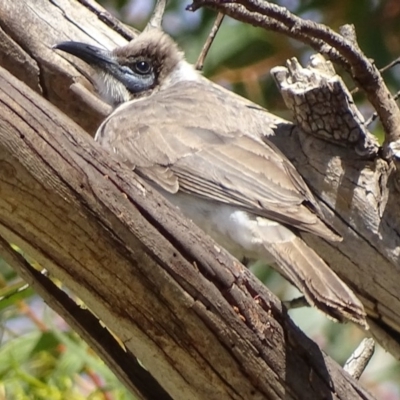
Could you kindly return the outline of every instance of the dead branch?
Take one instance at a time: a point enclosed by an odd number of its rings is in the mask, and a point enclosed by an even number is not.
[[[321,352],[289,319],[278,300],[246,269],[202,233],[126,167],[115,162],[82,130],[22,83],[1,69],[0,84],[0,185],[2,193],[0,200],[0,234],[7,242],[16,244],[72,290],[121,340],[129,354],[137,358],[173,399],[272,399],[303,398],[304,393],[317,393],[317,397],[356,399],[372,399],[369,395],[336,364]],[[14,256],[3,242],[4,255],[27,277],[28,266]],[[31,274],[30,279],[34,288],[47,291],[45,286]],[[83,323],[73,325],[92,343]],[[123,371],[113,363],[108,363],[119,377]],[[130,376],[126,373],[120,378],[124,383]]]
[[[389,144],[400,138],[400,111],[395,101],[391,95],[379,71],[371,60],[362,52],[357,43],[354,28],[348,25],[342,28],[341,33],[337,33],[324,25],[300,18],[291,13],[285,8],[267,1],[253,0],[236,0],[232,3],[222,2],[218,0],[194,0],[189,9],[194,11],[200,7],[207,6],[241,21],[279,32],[296,39],[309,45],[318,52],[325,55],[331,60],[339,63],[348,70],[356,83],[364,90],[368,99],[378,113],[386,135],[384,149],[389,152]]]

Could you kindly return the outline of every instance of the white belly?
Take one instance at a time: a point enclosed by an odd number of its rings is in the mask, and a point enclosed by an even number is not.
[[[256,216],[231,206],[216,202],[209,201],[204,199],[183,193],[172,194],[162,191],[162,194],[173,204],[180,208],[182,212],[220,245],[233,255],[240,260],[244,258],[255,260],[261,259],[269,264],[275,261],[264,246],[271,242],[284,242],[288,241],[294,237],[294,233],[280,224],[263,217]]]

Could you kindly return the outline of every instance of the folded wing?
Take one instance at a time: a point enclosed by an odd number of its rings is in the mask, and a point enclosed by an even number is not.
[[[290,226],[316,234],[329,240],[341,240],[323,221],[319,207],[303,180],[289,161],[272,143],[263,139],[264,133],[260,111],[251,109],[237,102],[221,107],[223,92],[216,89],[203,90],[202,108],[192,115],[191,110],[196,107],[195,94],[201,82],[185,82],[171,87],[168,91],[156,93],[148,99],[124,104],[99,129],[96,139],[146,179],[174,194],[179,190],[217,202],[233,205],[257,215],[263,216]],[[228,118],[224,114],[228,108],[243,118]],[[156,125],[147,121],[158,121]]]

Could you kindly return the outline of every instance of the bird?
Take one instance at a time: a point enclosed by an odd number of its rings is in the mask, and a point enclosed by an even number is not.
[[[332,319],[342,322],[351,321],[367,329],[366,315],[362,304],[349,287],[337,276],[317,253],[302,240],[301,232],[310,232],[328,241],[337,242],[343,240],[325,220],[320,207],[303,179],[289,160],[267,137],[274,131],[271,126],[266,125],[265,110],[211,82],[204,77],[187,61],[175,41],[160,28],[165,1],[160,0],[157,9],[144,31],[126,45],[116,48],[111,51],[85,43],[70,41],[58,43],[54,48],[70,54],[89,64],[94,70],[93,80],[101,98],[113,106],[113,111],[98,128],[94,140],[132,169],[230,253],[239,259],[262,260],[273,267],[301,291],[310,305],[314,306]]]

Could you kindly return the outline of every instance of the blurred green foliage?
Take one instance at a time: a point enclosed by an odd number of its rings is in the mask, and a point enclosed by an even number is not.
[[[0,399],[15,400],[126,400],[134,398],[120,383],[115,376],[86,344],[66,325],[64,321],[45,305],[34,293],[15,273],[4,261],[0,261],[0,297]]]
[[[113,399],[118,400],[133,399],[105,366],[80,338],[74,333],[28,289],[20,291],[24,284],[8,266],[0,260],[0,308],[1,323],[0,368],[0,400],[63,399],[73,400],[90,399]],[[267,107],[274,113],[290,118],[269,74],[271,67],[283,65],[288,58],[297,57],[303,63],[307,62],[312,50],[306,46],[283,36],[225,18],[221,29],[206,60],[204,72],[206,76]],[[280,0],[275,3],[287,6],[291,11],[302,17],[326,24],[335,29],[346,23],[355,24],[360,47],[380,68],[400,55],[400,0]],[[354,326],[334,324],[315,310],[299,309],[290,312],[295,321],[329,354],[342,364],[362,339],[364,334]],[[178,42],[184,50],[189,61],[195,62],[214,21],[215,13],[209,10],[201,10],[193,14],[184,10],[191,1],[171,0],[164,19],[164,27]],[[400,366],[378,346],[375,356],[361,379],[364,385],[381,400],[400,398]],[[102,4],[121,20],[139,29],[144,27],[154,4],[154,0],[101,0]],[[298,293],[276,274],[261,265],[255,265],[252,270],[282,299],[294,298]],[[396,67],[384,75],[391,90],[396,93],[400,86],[400,74]],[[368,117],[373,111],[362,95],[358,93],[356,100],[363,114]],[[378,123],[374,130],[378,136],[383,134]]]

